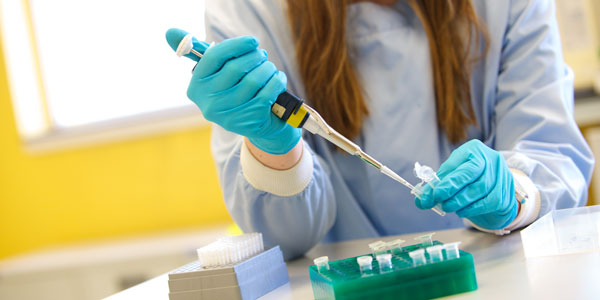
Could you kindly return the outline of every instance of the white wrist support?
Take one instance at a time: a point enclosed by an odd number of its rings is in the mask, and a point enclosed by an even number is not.
[[[254,157],[244,142],[242,143],[240,157],[242,172],[245,178],[251,186],[258,190],[270,193],[279,196],[290,196],[298,194],[304,190],[312,178],[313,168],[313,159],[308,147],[304,146],[302,155],[297,164],[290,169],[286,170],[275,170],[264,165]],[[302,139],[300,142],[304,142]]]

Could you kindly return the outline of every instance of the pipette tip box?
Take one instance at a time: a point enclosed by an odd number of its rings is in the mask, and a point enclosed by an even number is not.
[[[287,270],[279,245],[267,250],[236,264],[226,266],[203,268],[198,260],[179,268],[169,273],[169,300],[191,300],[224,299],[242,300],[255,299],[290,281]]]
[[[392,254],[392,269],[385,271],[380,270],[377,260],[373,257],[371,271],[367,274],[361,271],[355,257],[329,262],[329,268],[319,271],[316,265],[309,266],[309,273],[315,299],[427,299],[441,297],[476,290],[477,284],[473,258],[470,253],[459,250],[459,257],[433,262],[425,250],[426,263],[421,265],[415,265],[408,252],[428,248],[418,244],[386,251]],[[432,245],[443,245],[438,241],[434,241]],[[373,256],[371,253],[363,256]]]

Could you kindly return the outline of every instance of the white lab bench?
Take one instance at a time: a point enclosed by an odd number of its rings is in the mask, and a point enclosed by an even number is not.
[[[600,252],[595,252],[528,259],[524,257],[520,236],[518,232],[502,237],[467,229],[456,229],[437,232],[433,238],[443,242],[463,241],[459,248],[471,253],[474,257],[478,287],[476,291],[449,296],[448,299],[598,299],[600,295],[600,285],[597,280],[600,276]],[[313,295],[308,272],[308,268],[314,258],[325,255],[329,256],[330,261],[369,253],[368,243],[381,239],[376,238],[318,245],[301,258],[287,263],[290,282],[265,295],[262,299],[312,299]],[[168,276],[165,274],[106,298],[108,300],[140,299],[153,300],[168,300]],[[384,241],[399,238],[409,241],[420,234],[414,234],[385,237]]]

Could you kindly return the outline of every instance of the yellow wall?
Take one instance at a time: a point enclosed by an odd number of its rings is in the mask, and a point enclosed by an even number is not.
[[[575,89],[582,89],[591,88],[598,75],[598,69],[600,66],[600,61],[598,58],[598,48],[600,45],[598,39],[598,33],[594,24],[594,19],[600,17],[600,15],[596,16],[592,4],[595,0],[588,0],[584,2],[580,2],[575,5],[584,4],[581,12],[585,13],[583,21],[589,31],[589,37],[582,34],[577,36],[578,40],[583,39],[583,46],[579,45],[575,46],[566,44],[567,40],[564,36],[568,34],[574,34],[572,27],[570,31],[565,31],[567,24],[561,24],[561,22],[570,22],[569,17],[573,17],[566,15],[561,18],[560,5],[557,9],[559,26],[561,30],[563,54],[566,62],[574,71],[576,75],[574,83]]]
[[[223,203],[212,158],[209,149],[209,129],[193,130],[117,143],[44,155],[30,155],[25,152],[18,137],[7,86],[4,60],[0,47],[0,258],[54,245],[118,236],[122,236],[229,222],[230,218]]]

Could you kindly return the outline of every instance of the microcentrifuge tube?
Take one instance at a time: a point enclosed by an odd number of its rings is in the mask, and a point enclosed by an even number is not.
[[[430,233],[428,234],[427,234],[413,238],[416,240],[423,246],[421,247],[428,247],[433,245],[432,238],[432,236],[436,233]]]
[[[387,243],[387,248],[394,253],[400,252],[402,248],[402,245],[405,241],[401,239],[397,239]]]
[[[422,181],[414,187],[410,192],[418,198],[422,198],[421,197],[424,191],[424,186],[425,184],[429,185],[432,189],[440,182],[440,180],[435,172],[430,166],[421,165],[417,162],[415,162],[414,172],[417,177]],[[446,213],[442,210],[442,204],[438,203],[431,209],[435,212],[441,216],[445,216]]]
[[[373,256],[375,256],[379,254],[382,254],[387,252],[387,243],[386,243],[382,241],[378,241],[371,243],[368,245],[372,252]]]
[[[357,262],[360,268],[361,274],[367,274],[371,272],[372,272],[372,260],[373,260],[372,256],[368,255],[364,256],[357,257]]]
[[[460,258],[460,254],[458,246],[461,242],[454,242],[452,243],[448,243],[443,245],[443,247],[446,253],[446,259],[451,259]]]
[[[411,258],[413,261],[413,265],[416,266],[422,265],[426,264],[425,251],[425,250],[421,248],[408,253]]]
[[[384,253],[386,254],[381,254],[376,256],[377,261],[378,261],[380,272],[386,272],[391,270],[392,268],[392,260],[391,262],[392,255],[389,253]]]
[[[440,245],[437,245],[433,246],[426,248],[427,253],[429,254],[430,260],[432,262],[436,262],[443,261],[442,248],[442,246]]]
[[[316,258],[314,260],[315,265],[316,265],[319,272],[322,272],[330,269],[328,262],[328,256],[324,256]]]

